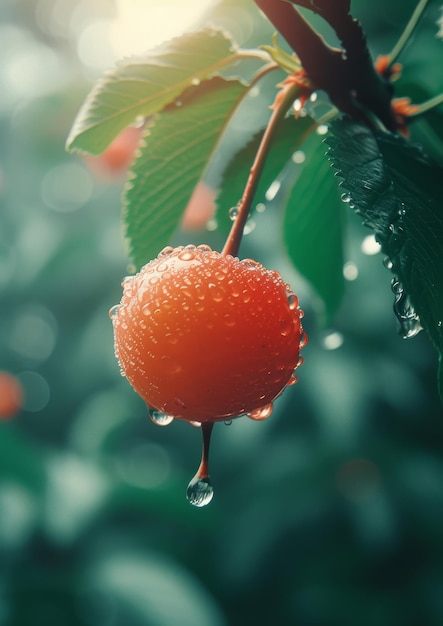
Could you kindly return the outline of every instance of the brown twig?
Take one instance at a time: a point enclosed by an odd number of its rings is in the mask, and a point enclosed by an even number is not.
[[[255,157],[242,197],[238,206],[238,212],[222,251],[223,255],[229,255],[237,256],[238,254],[244,228],[249,215],[255,193],[275,131],[279,123],[300,93],[300,87],[296,85],[292,84],[283,89],[279,98],[274,106],[271,117],[265,130]]]
[[[396,125],[390,104],[393,93],[391,85],[378,74],[374,68],[361,25],[349,13],[349,1],[333,2],[329,0],[317,0],[313,2],[302,0],[255,0],[255,2],[289,44],[299,57],[305,70],[318,88],[326,91],[332,101],[340,110],[356,119],[362,119],[369,123],[374,115],[390,130],[395,131]],[[336,32],[344,49],[331,48],[296,9],[296,4],[309,8],[327,21]]]

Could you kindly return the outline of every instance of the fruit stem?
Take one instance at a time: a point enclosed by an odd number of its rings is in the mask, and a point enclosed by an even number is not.
[[[273,107],[272,113],[263,135],[252,166],[250,172],[243,194],[238,206],[238,212],[221,254],[226,255],[238,256],[239,250],[244,228],[249,215],[255,192],[276,130],[279,124],[296,98],[300,95],[301,90],[299,86],[295,84],[288,84],[283,87]]]
[[[196,475],[199,479],[205,478],[209,478],[209,451],[211,436],[214,424],[214,422],[204,422],[201,424],[202,438],[202,457],[201,462]]]

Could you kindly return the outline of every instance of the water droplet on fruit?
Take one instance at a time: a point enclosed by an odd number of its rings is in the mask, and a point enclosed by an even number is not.
[[[150,316],[151,314],[151,309],[150,305],[145,305],[142,307],[142,311],[145,316]]]
[[[306,333],[302,332],[301,337],[300,335],[299,349],[301,349],[307,344],[308,340]]]
[[[117,317],[119,309],[119,305],[114,305],[109,311],[109,317],[112,319],[116,317]]]
[[[166,263],[159,263],[157,266],[157,271],[161,273],[166,272],[166,271],[168,268],[168,264]]]
[[[187,488],[186,495],[187,499],[193,506],[202,507],[208,505],[212,500],[214,493],[213,487],[210,481],[209,477],[199,478],[197,474],[190,482]]]
[[[296,295],[292,293],[289,293],[288,296],[288,305],[290,310],[294,310],[297,308],[298,304],[298,299]]]
[[[301,355],[300,354],[297,362],[296,367],[296,368],[301,367],[303,365],[304,361],[304,357]]]
[[[159,258],[170,255],[174,250],[175,249],[171,246],[167,246],[163,248],[158,255],[158,259]]]
[[[203,251],[204,252],[212,252],[212,250],[210,246],[206,244],[200,244],[198,247],[198,249]]]
[[[177,99],[175,102],[175,104],[177,107],[181,107],[183,103],[182,102],[181,100]]]
[[[230,419],[226,419],[228,420],[224,420],[224,424],[227,426],[228,426],[232,425],[232,421],[234,420]]]
[[[284,319],[280,321],[280,332],[282,336],[288,336],[292,333],[294,322],[293,324],[293,319]]]
[[[272,413],[273,409],[273,402],[257,409],[255,409],[247,413],[247,417],[254,420],[259,421],[269,418]]]
[[[236,321],[234,317],[229,314],[225,314],[223,318],[223,320],[224,324],[228,327],[234,327],[236,323]]]
[[[149,416],[152,422],[158,426],[162,426],[163,427],[169,425],[174,420],[174,416],[165,413],[156,409],[149,409]]]
[[[287,386],[291,386],[297,383],[298,381],[298,376],[294,373],[292,373],[290,378],[287,384]]]
[[[220,302],[224,299],[224,294],[223,290],[212,283],[211,282],[208,286],[209,292],[214,302]]]
[[[189,424],[195,428],[200,428],[202,424],[201,422],[197,421],[189,421]]]
[[[179,259],[185,261],[189,261],[194,259],[196,257],[195,256],[194,252],[190,249],[184,249],[178,256]]]
[[[165,336],[165,337],[168,341],[170,344],[175,345],[178,343],[178,337],[175,335],[171,333],[167,333]]]

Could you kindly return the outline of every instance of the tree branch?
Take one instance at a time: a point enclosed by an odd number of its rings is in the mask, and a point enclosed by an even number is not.
[[[393,93],[390,83],[381,77],[374,68],[361,25],[349,13],[349,0],[258,0],[254,0],[257,5],[279,31],[299,57],[305,70],[317,87],[326,91],[334,104],[343,112],[348,114],[355,119],[362,119],[370,124],[370,114],[377,116],[388,130],[396,131],[396,123],[390,104]],[[295,4],[308,8],[322,17],[333,27],[343,46],[343,50],[330,47],[296,9]]]

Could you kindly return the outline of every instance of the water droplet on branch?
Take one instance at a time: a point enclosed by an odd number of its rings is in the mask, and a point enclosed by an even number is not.
[[[234,206],[229,209],[228,214],[231,221],[235,221],[239,213],[239,210],[238,205],[236,206]]]

